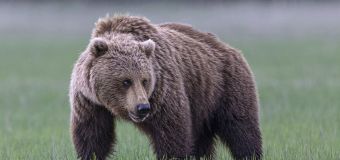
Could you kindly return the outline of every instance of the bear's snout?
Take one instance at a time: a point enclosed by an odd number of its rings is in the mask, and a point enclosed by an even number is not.
[[[150,104],[145,103],[143,104],[144,103],[136,105],[135,110],[135,112],[129,112],[129,116],[133,121],[139,123],[137,122],[142,122],[148,117],[151,110]]]
[[[136,106],[137,116],[142,119],[149,113],[151,109],[149,104],[139,104]]]

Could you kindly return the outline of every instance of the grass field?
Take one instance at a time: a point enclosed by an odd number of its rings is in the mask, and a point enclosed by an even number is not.
[[[251,65],[255,74],[259,90],[261,105],[261,129],[263,133],[264,149],[264,159],[323,159],[327,160],[334,159],[340,159],[340,70],[340,39],[322,39],[308,37],[293,40],[288,38],[232,41],[231,45],[241,49]],[[86,45],[88,39],[65,39],[59,38],[39,39],[24,38],[20,39],[0,40],[0,159],[32,159],[36,160],[57,159],[75,159],[75,153],[70,140],[69,125],[69,116],[70,112],[67,95],[69,79],[72,66],[78,55]],[[130,124],[120,121],[116,130],[118,134],[118,142],[114,159],[154,159],[148,140]],[[217,159],[230,159],[229,152],[218,143]]]

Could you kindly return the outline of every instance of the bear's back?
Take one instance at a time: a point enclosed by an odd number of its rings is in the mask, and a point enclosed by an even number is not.
[[[195,29],[192,26],[184,24],[176,23],[163,23],[165,24],[160,24],[159,27],[163,28],[167,28],[181,33],[201,43],[209,45],[209,47],[216,49],[219,51],[226,52],[228,52],[229,46],[219,40],[214,34],[207,32],[202,32]]]
[[[190,104],[193,111],[194,117],[209,117],[206,115],[206,110],[214,110],[215,106],[216,98],[222,94],[221,85],[223,82],[223,68],[225,68],[225,63],[228,58],[227,57],[238,53],[229,46],[218,40],[218,38],[212,34],[199,31],[188,25],[173,23],[167,23],[158,25],[162,34],[167,35],[165,39],[169,41],[173,47],[173,54],[169,54],[175,59],[176,67],[180,68],[180,71],[183,78],[185,90],[189,98]]]

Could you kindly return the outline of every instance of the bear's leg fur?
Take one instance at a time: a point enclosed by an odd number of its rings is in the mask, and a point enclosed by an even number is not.
[[[259,128],[258,115],[258,102],[255,85],[252,75],[248,68],[238,55],[233,57],[237,64],[230,64],[236,66],[228,66],[227,69],[231,69],[226,74],[224,87],[225,91],[216,111],[215,119],[218,124],[216,132],[224,144],[228,146],[235,159],[261,159],[262,151],[262,146],[261,133]]]
[[[75,146],[78,158],[82,160],[92,160],[95,156],[97,160],[103,160],[110,154],[113,145],[115,141],[114,124],[114,118],[110,112],[102,106],[98,106],[93,104],[89,101],[83,96],[78,94],[74,99],[74,105],[72,110],[71,119],[71,126],[72,136],[73,142]]]
[[[192,120],[191,120],[189,103],[183,91],[174,91],[169,93],[164,103],[163,101],[150,99],[151,106],[158,109],[158,111],[147,119],[146,121],[140,124],[137,124],[138,127],[147,134],[150,139],[157,157],[157,159],[170,159],[172,158],[183,159],[187,158],[192,155],[193,140],[192,137]]]
[[[256,124],[255,124],[251,121],[247,120],[227,119],[227,117],[222,118],[224,117],[221,116],[226,116],[221,114],[220,114],[219,118],[219,122],[220,128],[219,128],[217,133],[223,143],[227,146],[228,146],[232,154],[235,159],[261,159],[261,153],[262,155],[261,146],[261,138],[259,129]]]
[[[158,115],[152,118],[150,117],[149,121],[139,125],[138,127],[147,134],[150,139],[154,149],[156,155],[158,160],[165,159],[170,159],[174,158],[179,159],[184,159],[190,156],[192,152],[192,148],[193,144],[192,140],[190,118],[181,117],[182,114],[178,113],[177,112],[178,116],[169,116],[169,114],[163,113],[157,113]]]
[[[213,132],[206,127],[203,127],[203,128],[200,132],[196,140],[193,153],[195,157],[195,159],[200,160],[201,158],[210,159],[214,159],[214,140],[215,136]]]

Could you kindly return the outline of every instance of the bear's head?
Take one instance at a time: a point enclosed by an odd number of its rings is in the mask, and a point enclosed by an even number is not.
[[[92,39],[88,47],[88,53],[92,60],[89,69],[88,79],[89,81],[89,87],[99,103],[114,114],[125,119],[130,119],[136,122],[143,122],[148,116],[152,109],[148,100],[152,93],[155,83],[155,78],[151,61],[151,56],[155,49],[155,42],[150,39],[142,42],[136,41],[126,35],[121,38],[119,36],[108,38],[98,37]]]

